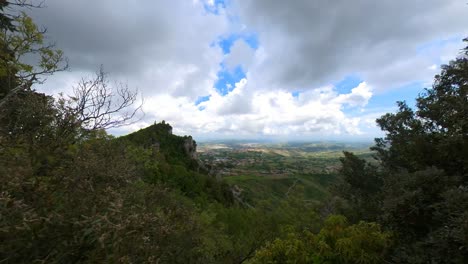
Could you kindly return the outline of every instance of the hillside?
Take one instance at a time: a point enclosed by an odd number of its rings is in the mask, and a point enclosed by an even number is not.
[[[118,140],[126,141],[136,146],[142,147],[147,149],[151,149],[154,155],[161,154],[171,165],[180,164],[196,170],[198,168],[197,157],[197,145],[191,136],[177,136],[172,133],[172,127],[164,121],[157,123],[133,133],[119,138]]]
[[[150,154],[145,165],[147,168],[144,173],[148,181],[167,185],[175,189],[180,190],[183,194],[192,198],[206,196],[210,199],[214,199],[227,205],[234,203],[230,187],[226,184],[218,180],[211,175],[208,175],[208,171],[202,162],[198,159],[197,152],[197,145],[191,136],[177,136],[172,133],[172,127],[168,124],[162,121],[128,135],[117,138],[116,142],[139,149],[143,149]]]

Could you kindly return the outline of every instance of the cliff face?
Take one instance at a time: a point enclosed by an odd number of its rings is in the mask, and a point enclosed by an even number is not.
[[[186,154],[188,156],[193,159],[198,159],[196,151],[196,147],[197,147],[196,143],[190,135],[189,137],[184,140],[184,144],[183,145],[184,151]]]

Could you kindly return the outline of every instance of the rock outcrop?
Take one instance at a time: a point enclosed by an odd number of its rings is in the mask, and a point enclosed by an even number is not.
[[[184,140],[184,142],[183,146],[185,154],[191,158],[196,160],[197,159],[196,146],[196,141],[190,136]]]

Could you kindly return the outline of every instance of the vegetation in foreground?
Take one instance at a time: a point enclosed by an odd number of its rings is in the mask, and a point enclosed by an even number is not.
[[[78,85],[74,95],[57,99],[31,89],[46,75],[64,69],[63,53],[44,43],[43,34],[26,15],[12,16],[4,11],[10,2],[3,0],[0,4],[1,33],[0,38],[0,236],[0,262],[5,263],[333,263],[466,263],[468,259],[468,189],[467,185],[468,145],[468,47],[462,55],[443,67],[433,86],[417,99],[417,106],[415,110],[400,102],[398,112],[381,117],[377,122],[386,133],[385,138],[377,139],[374,148],[379,163],[370,163],[349,152],[344,153],[337,183],[330,190],[333,195],[319,204],[304,203],[304,197],[294,193],[283,199],[266,200],[250,208],[236,202],[228,185],[213,178],[193,157],[195,143],[191,138],[172,135],[169,124],[160,123],[125,137],[116,139],[106,134],[105,129],[130,122],[138,109],[133,106],[136,96],[124,86],[117,87],[117,98],[111,95],[102,71],[94,80],[85,81]],[[25,64],[22,58],[35,53],[40,62],[33,65]]]

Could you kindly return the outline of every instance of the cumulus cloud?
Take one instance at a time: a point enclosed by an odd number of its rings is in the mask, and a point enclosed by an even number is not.
[[[177,96],[185,96],[196,98],[197,94],[206,92],[215,80],[223,54],[220,48],[210,45],[219,35],[223,34],[228,26],[228,22],[225,16],[212,14],[204,9],[204,2],[179,0],[153,1],[148,0],[135,2],[103,0],[98,2],[89,0],[46,0],[46,8],[35,10],[31,13],[38,23],[48,28],[48,34],[65,53],[69,59],[72,72],[93,72],[101,65],[116,78],[123,79],[136,86],[147,96],[159,92],[170,92]]]
[[[211,0],[114,1],[68,0],[46,0],[46,8],[30,12],[38,24],[48,28],[48,35],[69,58],[72,71],[58,74],[38,89],[53,93],[69,89],[82,77],[90,76],[102,63],[110,77],[139,89],[145,99],[144,110],[147,116],[140,122],[117,132],[124,133],[149,125],[156,121],[165,120],[173,124],[175,133],[231,137],[252,137],[293,135],[299,137],[316,137],[324,135],[365,135],[376,128],[371,121],[385,110],[366,108],[375,96],[414,82],[429,82],[440,64],[454,57],[461,47],[460,39],[468,34],[465,3],[455,0],[418,0],[403,2],[387,0],[377,1],[366,0],[310,1],[232,0],[221,3]],[[221,93],[216,85],[221,71],[232,72],[240,66],[243,72],[240,77],[231,83],[227,94]],[[226,55],[218,43],[227,36],[241,36],[252,33],[259,39],[255,49],[242,37],[233,40]],[[350,74],[358,75],[363,82],[341,90],[332,85]],[[197,104],[199,97],[208,98]]]
[[[247,71],[253,60],[255,55],[255,51],[242,39],[238,39],[232,46],[229,54],[227,54],[226,59],[225,61],[226,65],[230,71],[234,70],[235,67],[240,66],[241,66],[243,70]]]
[[[465,26],[468,22],[465,2],[456,0],[420,0],[403,2],[390,0],[376,1],[365,0],[351,1],[342,0],[336,1],[317,1],[301,0],[288,2],[264,0],[247,0],[238,2],[235,6],[241,17],[251,29],[259,33],[259,39],[265,54],[263,62],[258,64],[257,68],[251,70],[252,76],[266,80],[274,87],[279,86],[294,89],[298,87],[304,88],[321,86],[333,80],[338,80],[351,72],[362,74],[364,79],[374,79],[369,83],[379,89],[388,89],[406,82],[412,82],[416,79],[410,76],[427,67],[421,68],[422,60],[414,58],[419,45],[436,40],[445,39],[458,35],[465,36],[468,32]],[[395,83],[374,78],[374,73],[378,73],[382,70],[398,77]],[[406,73],[408,76],[398,76]]]
[[[176,132],[193,134],[200,137],[206,134],[219,136],[223,135],[253,137],[261,135],[274,137],[283,136],[307,136],[313,138],[325,134],[350,136],[363,134],[360,128],[362,124],[360,117],[348,117],[343,110],[346,105],[353,107],[363,107],[372,95],[372,91],[366,83],[361,83],[349,93],[341,94],[336,91],[335,87],[329,86],[306,91],[296,96],[285,90],[265,91],[252,90],[246,79],[242,79],[228,95],[222,96],[214,90],[209,100],[196,105],[185,98],[174,98],[167,95],[161,95],[151,98],[144,111],[154,114],[154,119],[170,121],[176,127]]]
[[[364,107],[372,96],[372,93],[370,88],[367,84],[366,82],[362,82],[356,87],[351,90],[351,93],[347,94],[341,94],[334,99],[339,103],[343,104],[347,104],[351,106],[359,106]]]

